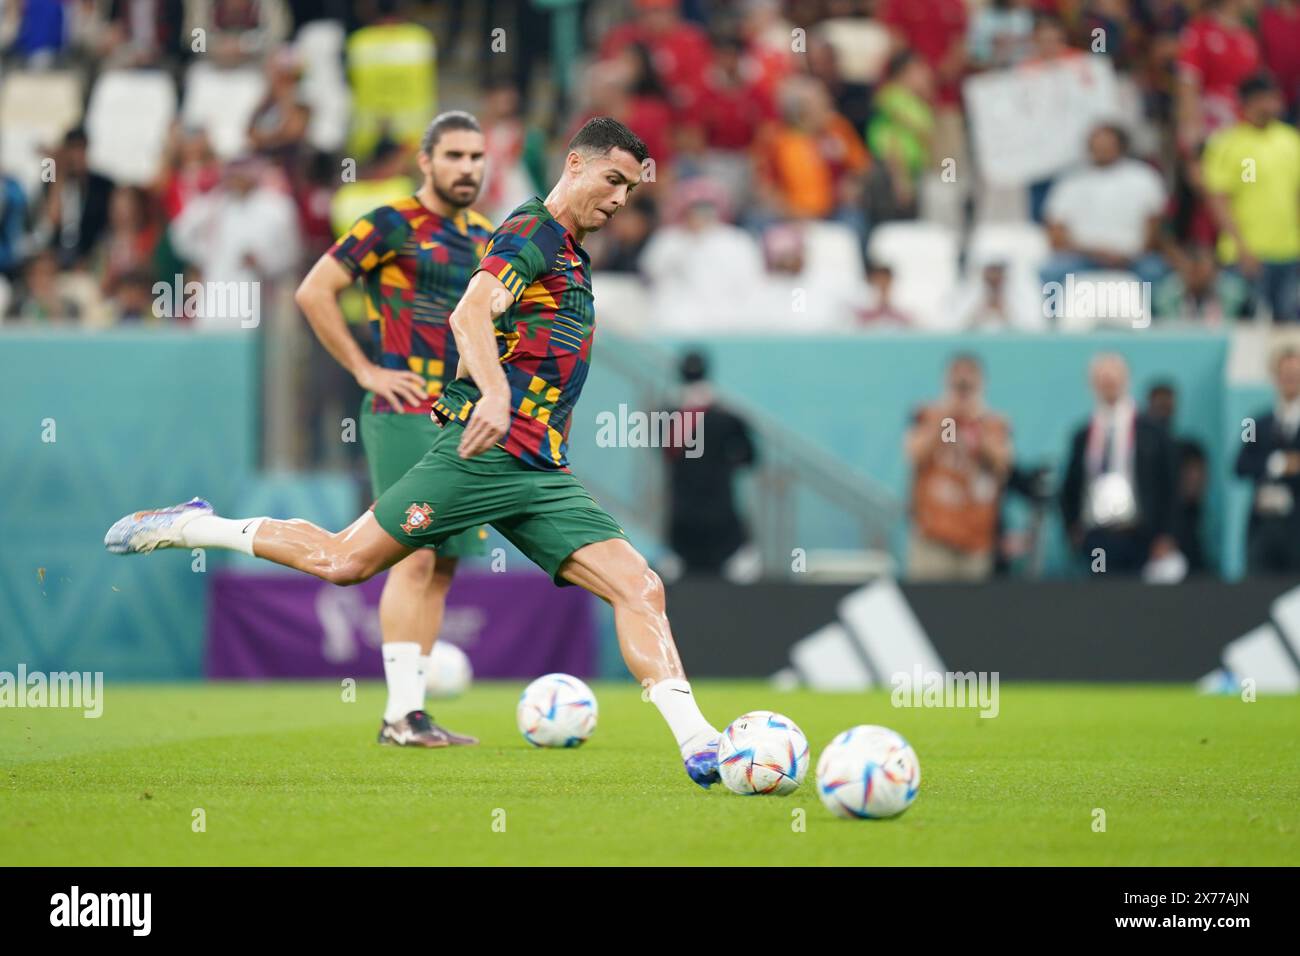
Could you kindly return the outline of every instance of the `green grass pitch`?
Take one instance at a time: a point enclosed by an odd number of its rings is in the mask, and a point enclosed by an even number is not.
[[[830,816],[817,799],[812,773],[790,797],[739,797],[716,786],[707,793],[687,780],[666,727],[632,683],[595,683],[601,716],[594,738],[577,750],[536,750],[523,741],[514,726],[514,705],[523,683],[478,683],[468,695],[430,708],[441,722],[482,736],[482,746],[429,751],[382,747],[374,743],[383,686],[363,682],[350,703],[333,683],[107,685],[103,717],[85,720],[80,711],[23,709],[0,711],[0,865],[387,865],[570,864],[975,865],[1223,865],[1296,864],[1300,849],[1300,698],[1206,697],[1184,687],[1002,686],[999,717],[985,720],[973,709],[892,708],[888,693],[846,694],[777,691],[759,683],[698,681],[695,688],[706,715],[720,726],[748,709],[773,709],[791,716],[809,735],[814,758],[835,733],[857,723],[885,724],[905,735],[919,754],[924,780],[914,807],[890,822],[843,820]],[[1093,831],[1096,808],[1105,811],[1105,832]],[[204,810],[205,832],[194,832],[194,810]]]

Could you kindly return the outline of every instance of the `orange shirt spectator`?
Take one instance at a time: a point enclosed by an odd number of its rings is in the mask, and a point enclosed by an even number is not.
[[[787,85],[783,93],[785,118],[783,122],[767,126],[760,134],[756,150],[757,173],[762,186],[776,202],[782,214],[796,217],[823,218],[832,214],[838,206],[841,182],[848,176],[864,173],[870,164],[870,155],[857,132],[845,118],[830,107],[828,93],[819,81],[802,80]]]

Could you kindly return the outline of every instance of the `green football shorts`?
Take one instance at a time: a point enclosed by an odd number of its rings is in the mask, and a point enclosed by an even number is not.
[[[497,445],[468,460],[460,458],[457,451],[465,427],[457,422],[444,423],[424,457],[381,495],[373,508],[380,527],[409,548],[430,546],[440,550],[444,541],[481,524],[491,524],[521,552],[548,573],[559,587],[570,584],[559,576],[560,565],[574,552],[585,545],[616,538],[627,538],[621,526],[602,509],[571,472],[533,469]]]
[[[427,414],[374,413],[370,412],[372,395],[367,393],[361,409],[361,434],[372,483],[372,494],[377,498],[404,476],[428,452],[440,430]],[[479,525],[447,539],[436,550],[440,556],[450,558],[486,554],[487,530]]]

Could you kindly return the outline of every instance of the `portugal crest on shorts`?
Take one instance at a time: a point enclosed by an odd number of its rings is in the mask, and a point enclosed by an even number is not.
[[[408,507],[406,514],[406,521],[400,526],[406,534],[414,534],[423,532],[429,529],[434,510],[428,503],[413,504]]]

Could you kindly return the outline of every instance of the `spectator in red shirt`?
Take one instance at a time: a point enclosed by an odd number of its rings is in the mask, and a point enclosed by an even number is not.
[[[715,44],[716,56],[708,78],[708,94],[700,104],[698,115],[703,123],[707,145],[714,149],[734,151],[747,149],[753,142],[761,122],[776,117],[775,104],[749,79],[744,44],[736,37],[723,37]]]
[[[960,83],[966,68],[966,48],[967,16],[965,0],[880,0],[876,16],[889,28],[897,46],[911,48],[922,56],[934,72],[938,82],[937,101],[940,107],[958,107],[960,102]]]
[[[678,0],[636,0],[636,16],[631,22],[620,25],[608,32],[601,43],[600,58],[607,60],[615,57],[631,44],[642,43],[650,50],[656,75],[666,89],[672,106],[679,116],[690,116],[707,90],[707,79],[712,60],[712,50],[707,34],[698,26],[679,17]]]
[[[1255,37],[1243,20],[1251,0],[1209,0],[1205,12],[1193,19],[1182,32],[1178,60],[1180,73],[1177,128],[1179,145],[1185,152],[1191,152],[1213,132],[1236,122],[1238,115],[1237,89],[1246,78],[1258,72],[1261,64],[1260,49]]]
[[[1276,79],[1287,102],[1288,109],[1293,123],[1300,119],[1300,4],[1293,0],[1278,0],[1262,10],[1259,19],[1259,33],[1265,63]]]

